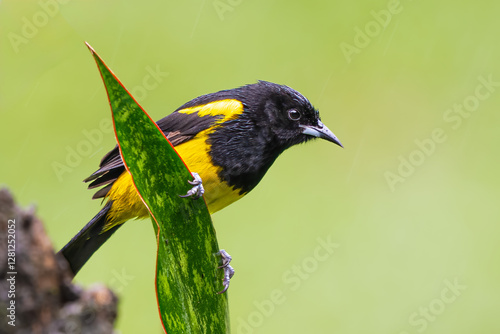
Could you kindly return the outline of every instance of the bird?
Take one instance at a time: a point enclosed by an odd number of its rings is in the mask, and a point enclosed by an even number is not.
[[[193,174],[195,180],[190,182],[194,186],[185,196],[199,197],[203,194],[210,214],[217,212],[249,193],[259,183],[278,156],[292,146],[318,138],[324,139],[342,147],[341,143],[331,130],[321,122],[319,112],[306,97],[290,87],[266,81],[259,82],[200,96],[188,102],[157,122],[158,127],[162,131]],[[117,145],[102,158],[98,170],[85,179],[89,189],[102,187],[93,195],[93,199],[103,199],[106,203],[98,213],[59,251],[67,260],[72,271],[75,276],[90,258],[126,221],[136,218],[142,219],[149,217],[149,213],[133,184],[132,177],[126,169],[120,155]]]

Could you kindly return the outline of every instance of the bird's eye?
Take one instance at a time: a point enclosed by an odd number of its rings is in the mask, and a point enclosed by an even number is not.
[[[291,120],[295,121],[299,120],[301,116],[300,112],[295,109],[292,109],[288,111],[288,116]]]

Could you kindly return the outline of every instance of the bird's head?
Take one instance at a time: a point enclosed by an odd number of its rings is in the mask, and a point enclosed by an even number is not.
[[[286,147],[305,142],[314,138],[322,138],[343,147],[341,143],[333,133],[321,122],[318,110],[314,108],[307,98],[298,92],[287,86],[264,81],[260,81],[252,85],[245,86],[246,90],[245,94],[250,104],[254,104],[250,108],[260,116],[265,115],[258,118],[261,127],[266,127],[279,142]]]

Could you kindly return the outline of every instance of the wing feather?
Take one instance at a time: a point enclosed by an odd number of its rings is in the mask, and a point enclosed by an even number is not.
[[[181,144],[195,137],[198,133],[207,129],[214,125],[223,115],[200,115],[196,112],[190,113],[184,113],[176,111],[158,121],[157,124],[161,130],[174,146]],[[94,194],[93,199],[105,197],[111,188],[113,183],[125,170],[123,162],[120,155],[118,146],[116,146],[104,156],[101,161],[98,170],[83,181],[86,182],[91,182],[88,187],[89,189],[104,186]]]

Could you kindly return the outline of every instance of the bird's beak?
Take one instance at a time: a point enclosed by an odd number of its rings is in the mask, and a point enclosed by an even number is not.
[[[343,146],[336,136],[320,121],[318,121],[318,125],[317,126],[305,125],[299,125],[302,129],[303,127],[302,133],[306,135],[309,135],[315,137],[324,139],[334,143],[338,145],[343,148]]]

